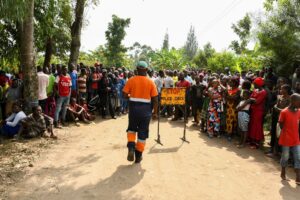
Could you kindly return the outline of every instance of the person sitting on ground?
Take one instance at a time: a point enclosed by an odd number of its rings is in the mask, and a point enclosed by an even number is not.
[[[8,116],[14,112],[12,110],[13,104],[16,100],[20,100],[22,97],[22,90],[20,81],[17,79],[13,79],[12,82],[11,87],[8,88],[5,96],[6,102],[5,115]]]
[[[80,107],[81,105],[84,109],[84,115],[87,120],[91,121],[95,120],[96,117],[89,111],[86,99],[85,98],[81,98],[80,101]]]
[[[75,121],[78,119],[81,121],[83,121],[85,123],[89,123],[88,119],[86,119],[85,115],[84,108],[78,104],[77,103],[76,98],[71,98],[70,105],[68,106],[67,113],[67,121],[76,123],[74,124],[77,125],[79,124]]]
[[[41,136],[44,137],[48,137],[48,135],[46,132],[47,129],[50,134],[50,137],[56,139],[58,137],[54,135],[53,130],[53,119],[47,115],[43,114],[41,106],[34,106],[32,109],[32,114],[28,115],[26,118],[21,121],[21,127],[18,134],[18,138],[22,137],[27,138],[32,138]]]
[[[13,104],[12,109],[13,113],[5,120],[1,122],[1,125],[0,134],[4,136],[12,137],[16,135],[19,131],[21,126],[20,123],[21,120],[25,118],[26,118],[26,114],[22,111],[22,107],[20,103],[16,102],[14,103]]]

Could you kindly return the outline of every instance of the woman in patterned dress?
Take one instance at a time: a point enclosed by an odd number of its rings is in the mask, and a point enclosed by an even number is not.
[[[208,92],[210,99],[208,110],[208,114],[207,125],[208,136],[211,138],[214,136],[220,136],[220,125],[221,121],[220,116],[223,110],[222,101],[222,89],[221,89],[219,81],[216,79],[215,78],[212,82],[212,86],[209,88]]]
[[[229,85],[228,89],[226,93],[226,131],[228,138],[228,140],[231,140],[232,135],[237,132],[237,121],[238,123],[237,116],[237,110],[236,108],[239,102],[241,93],[239,87],[239,79],[236,77],[232,77],[229,81]]]

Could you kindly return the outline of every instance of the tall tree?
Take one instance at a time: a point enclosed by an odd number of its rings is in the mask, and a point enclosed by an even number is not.
[[[169,49],[169,35],[167,31],[164,37],[163,43],[162,50],[164,50],[168,51]]]
[[[264,54],[264,59],[268,61],[270,65],[274,67],[280,74],[289,77],[294,71],[295,67],[300,66],[300,38],[299,34],[300,30],[300,0],[283,0],[277,1],[271,0],[267,0],[265,5],[266,11],[266,18],[261,20],[257,31],[257,36],[259,41],[260,47],[260,51]]]
[[[0,4],[0,18],[9,21],[16,22],[19,35],[20,35],[20,51],[19,49],[20,55],[20,61],[24,75],[24,85],[27,87],[24,87],[24,98],[30,108],[33,104],[37,104],[38,94],[37,75],[34,60],[34,36],[33,38],[34,30],[34,6],[35,0],[17,0],[13,1],[9,0],[2,0]]]
[[[187,37],[187,40],[184,46],[185,55],[187,59],[191,61],[194,57],[196,54],[198,49],[198,45],[197,38],[195,32],[195,30],[193,26],[191,26]]]
[[[230,48],[234,50],[236,53],[237,54],[241,54],[247,50],[247,46],[249,42],[250,37],[251,25],[252,27],[251,19],[248,13],[243,19],[242,19],[237,22],[237,24],[233,24],[232,27],[233,31],[238,35],[239,39],[239,41],[235,40],[231,42]]]
[[[72,9],[70,0],[36,0],[34,15],[35,13],[35,42],[38,52],[45,52],[44,66],[49,66],[51,61],[52,55],[60,56],[60,57],[70,51],[70,46],[71,36],[70,29],[72,21]]]
[[[200,49],[196,56],[194,57],[193,62],[199,67],[204,68],[202,67],[207,67],[208,65],[208,59],[212,57],[215,53],[216,52],[214,48],[212,47],[210,43],[208,43],[203,46],[203,49]]]
[[[70,56],[69,60],[69,64],[74,64],[76,65],[77,63],[80,51],[81,41],[81,33],[83,22],[84,12],[86,1],[87,0],[78,0],[76,1],[75,14],[75,20],[72,25],[71,28],[71,36],[72,38],[71,43]]]
[[[131,58],[132,59],[133,59],[136,64],[139,60],[145,60],[147,62],[151,61],[149,59],[151,54],[154,53],[154,52],[150,46],[144,45],[139,44],[141,43],[136,42],[132,45],[134,46],[129,47],[129,54]]]
[[[108,24],[108,29],[105,33],[106,39],[107,40],[106,47],[106,51],[105,55],[110,65],[118,65],[116,66],[122,65],[122,60],[123,62],[124,55],[127,50],[122,44],[122,40],[125,38],[126,34],[125,28],[128,27],[130,23],[130,19],[122,19],[115,15],[112,16],[112,20],[113,21]]]

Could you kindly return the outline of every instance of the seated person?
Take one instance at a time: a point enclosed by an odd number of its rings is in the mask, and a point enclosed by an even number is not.
[[[54,135],[53,130],[53,119],[50,117],[42,113],[42,109],[41,106],[34,106],[32,109],[32,114],[31,114],[27,117],[21,121],[21,127],[18,134],[18,137],[23,136],[21,137],[29,138],[40,137],[38,136],[48,137],[46,130],[50,133],[50,137],[56,139],[58,137]]]
[[[66,120],[70,122],[74,122],[77,126],[79,124],[75,121],[78,119],[83,122],[88,124],[89,123],[88,119],[86,119],[85,115],[85,111],[83,107],[78,104],[77,105],[76,98],[71,98],[70,103],[69,107],[68,105]]]
[[[2,126],[0,130],[0,134],[5,136],[12,137],[18,134],[19,131],[21,126],[20,121],[27,117],[26,116],[26,115],[22,110],[21,104],[17,102],[15,102],[14,104],[13,102],[12,109],[13,113],[5,120],[1,122],[1,126]]]
[[[86,119],[90,121],[96,120],[95,119],[95,115],[92,114],[88,108],[87,102],[85,98],[81,98],[80,101],[80,107],[81,105],[84,109],[84,114]]]
[[[5,94],[6,108],[5,107],[6,116],[8,116],[13,113],[12,108],[13,103],[17,100],[22,98],[22,90],[21,83],[19,79],[13,79],[12,82],[11,87],[8,88]]]

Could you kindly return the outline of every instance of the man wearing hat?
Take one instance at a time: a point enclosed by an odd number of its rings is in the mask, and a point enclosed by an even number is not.
[[[133,162],[135,157],[135,163],[140,163],[142,159],[142,154],[144,150],[145,146],[146,139],[148,138],[149,129],[149,125],[151,118],[152,113],[151,102],[152,102],[154,110],[153,117],[155,118],[157,117],[158,95],[156,87],[153,81],[147,77],[148,64],[144,61],[140,61],[137,65],[137,76],[130,78],[123,89],[123,93],[124,97],[129,99],[129,123],[127,131],[127,137],[128,141],[127,145],[128,149],[128,153],[127,160]],[[136,142],[136,133],[138,137]]]

